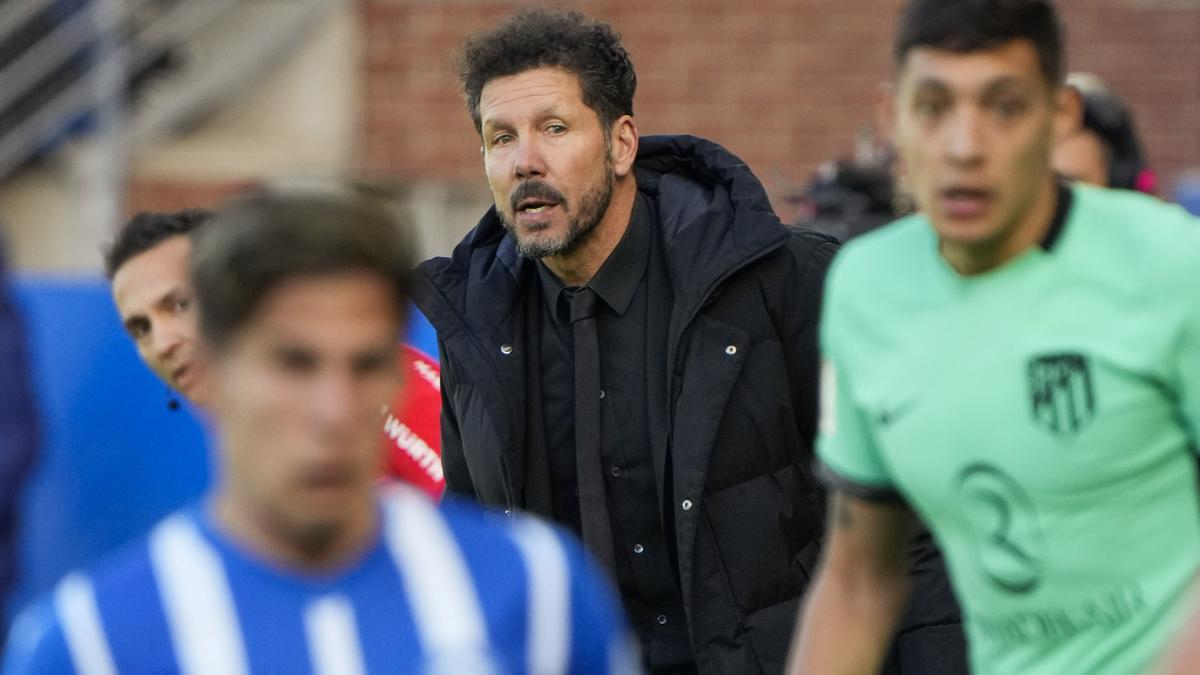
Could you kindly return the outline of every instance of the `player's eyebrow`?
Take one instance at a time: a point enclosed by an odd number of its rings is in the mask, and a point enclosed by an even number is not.
[[[980,97],[986,99],[1005,94],[1024,94],[1028,92],[1029,88],[1027,83],[1020,79],[1012,76],[1002,76],[989,81],[984,87]]]
[[[933,76],[925,76],[917,79],[912,83],[911,90],[917,93],[949,93],[950,88],[944,80]]]
[[[172,287],[157,300],[155,306],[159,308],[165,308],[176,302],[186,295],[179,286]]]
[[[540,107],[532,113],[532,117],[539,121],[553,117],[562,117],[564,113],[561,111],[556,103],[551,103]],[[514,126],[508,119],[502,116],[498,116],[485,120],[482,126],[484,131],[502,129],[510,129]]]

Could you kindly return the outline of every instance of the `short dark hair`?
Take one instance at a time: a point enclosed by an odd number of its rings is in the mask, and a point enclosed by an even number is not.
[[[540,67],[558,67],[576,75],[580,82],[583,103],[597,113],[606,132],[620,116],[633,114],[633,100],[637,82],[633,64],[618,35],[609,24],[592,19],[577,11],[536,8],[519,11],[494,29],[473,35],[464,44],[459,58],[460,74],[468,109],[477,131],[483,130],[479,107],[482,89],[489,81]]]
[[[124,225],[104,251],[105,272],[109,280],[130,259],[155,247],[165,240],[175,236],[187,235],[213,216],[213,212],[206,209],[195,208],[172,212],[139,212]]]
[[[1032,42],[1038,55],[1042,72],[1047,82],[1053,85],[1061,83],[1064,77],[1064,41],[1061,23],[1050,0],[912,0],[902,12],[893,47],[893,58],[897,70],[901,69],[910,50],[917,47],[928,47],[962,53],[993,49],[1016,39],[1027,39]]]
[[[1108,183],[1110,187],[1126,189],[1139,189],[1139,179],[1147,169],[1147,164],[1135,126],[1132,111],[1126,102],[1096,76],[1085,73],[1073,73],[1066,78],[1067,85],[1076,91],[1080,97],[1082,105],[1082,126],[1094,133],[1103,143],[1109,164]]]
[[[339,184],[321,188],[266,188],[233,199],[219,210],[211,222],[193,236],[192,279],[197,297],[202,335],[213,345],[221,347],[242,327],[266,296],[282,282],[298,278],[357,271],[374,272],[393,289],[396,314],[402,320],[407,316],[414,256],[409,229],[373,190],[354,184]]]

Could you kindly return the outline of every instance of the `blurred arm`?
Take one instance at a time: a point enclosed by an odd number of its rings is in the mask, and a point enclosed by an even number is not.
[[[458,385],[455,370],[439,338],[439,359],[441,366],[441,455],[446,491],[468,496],[474,498],[475,492],[465,458],[459,424],[450,394]]]
[[[899,504],[868,501],[835,490],[830,499],[828,537],[816,580],[810,589],[802,612],[787,671],[791,675],[872,675],[880,670],[892,634],[903,610],[909,593],[908,551],[916,520],[908,507]]]

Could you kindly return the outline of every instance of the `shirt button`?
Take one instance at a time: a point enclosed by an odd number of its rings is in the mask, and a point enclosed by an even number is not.
[[[615,478],[619,477],[623,474],[621,468],[617,466],[610,467],[610,475]]]
[[[668,622],[668,616],[661,614],[656,617],[657,624],[662,625],[666,625]]]
[[[681,508],[685,511],[689,511],[693,508],[693,503],[690,499],[686,499],[681,502]]]
[[[728,345],[725,349],[725,353],[731,356],[737,354],[738,348],[734,345]]]
[[[512,345],[508,344],[502,344],[499,349],[500,353],[507,356],[511,354],[513,350]]]
[[[601,389],[599,393],[599,398],[603,400],[606,396],[606,394],[605,390]]]
[[[633,552],[637,554],[640,554],[644,552],[644,546],[640,544],[635,544],[633,547]]]

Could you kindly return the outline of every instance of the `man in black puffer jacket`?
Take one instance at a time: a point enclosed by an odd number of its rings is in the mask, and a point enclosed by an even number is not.
[[[787,230],[773,212],[761,185],[742,161],[712,142],[689,136],[639,138],[632,117],[633,67],[612,28],[573,12],[525,11],[466,44],[462,71],[469,109],[481,135],[485,167],[496,204],[449,257],[427,261],[418,275],[417,303],[438,330],[443,371],[443,460],[448,489],[503,509],[523,509],[548,517],[577,532],[618,584],[653,673],[774,673],[782,670],[799,602],[818,558],[824,498],[810,471],[817,404],[817,325],[823,277],[838,244],[815,232]],[[961,634],[947,642],[961,652]],[[943,613],[957,620],[952,601]]]

